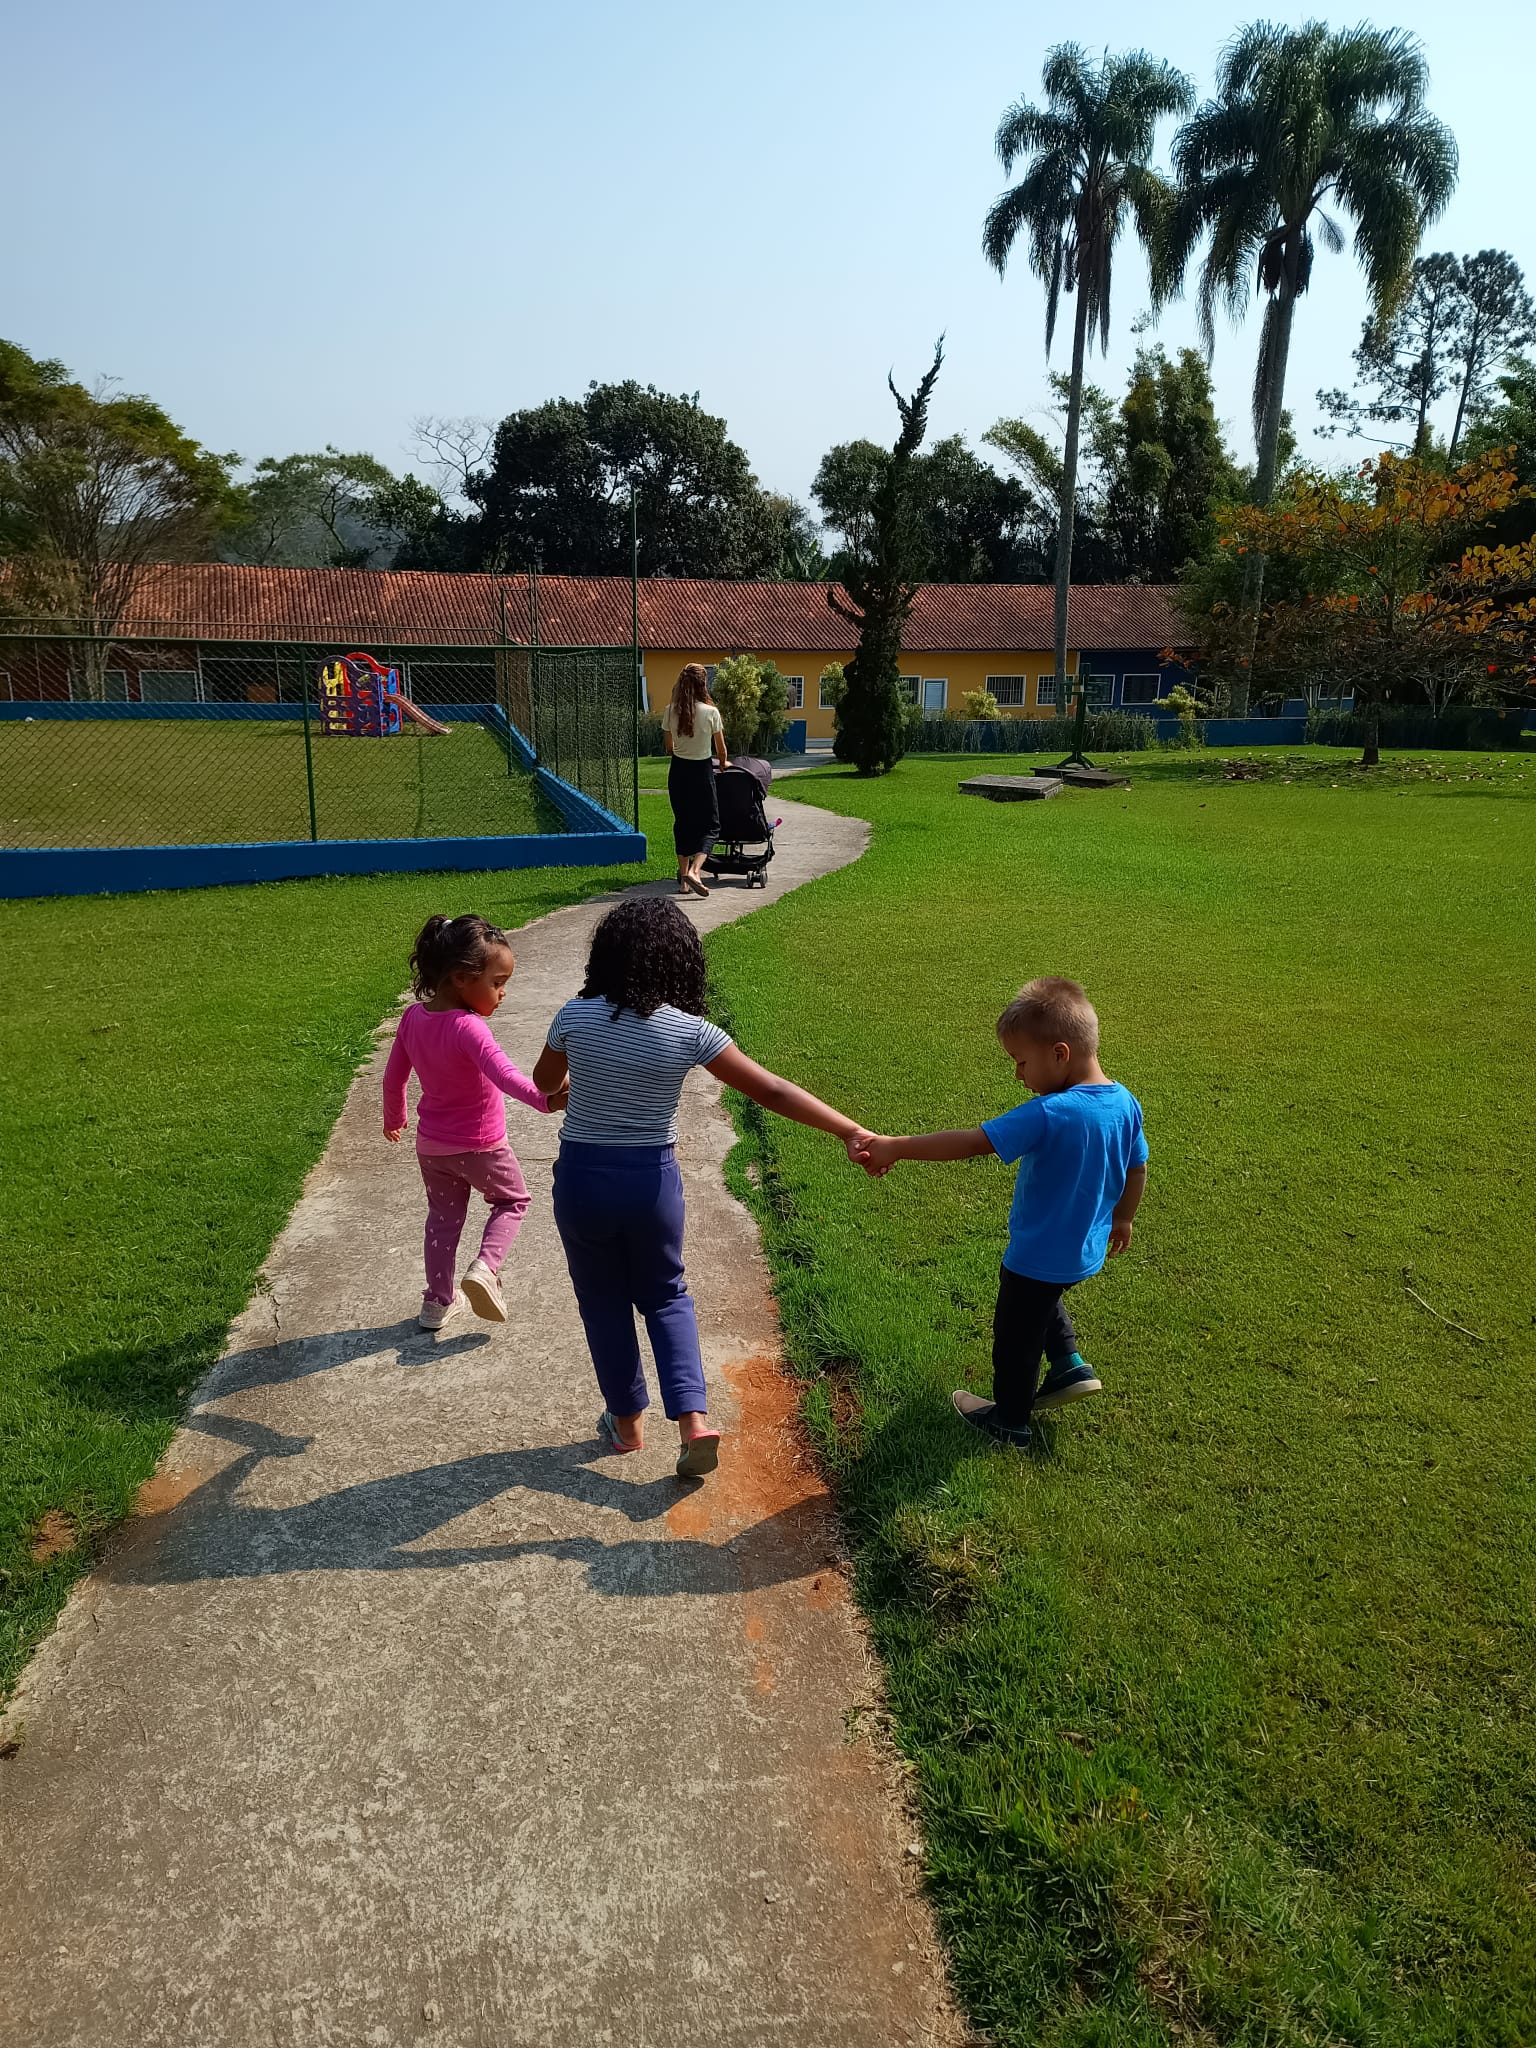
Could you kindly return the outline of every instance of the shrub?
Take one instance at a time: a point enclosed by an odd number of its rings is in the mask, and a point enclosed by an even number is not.
[[[767,758],[779,752],[789,723],[787,704],[787,687],[784,677],[771,660],[760,663],[761,693],[758,706],[758,721],[747,752],[757,757]]]
[[[664,756],[666,752],[662,716],[642,711],[639,721],[637,751],[643,757]]]
[[[752,655],[738,655],[721,662],[717,667],[711,694],[722,716],[727,753],[733,755],[749,753],[758,727],[763,691],[763,665]]]
[[[1164,745],[1180,749],[1194,749],[1204,745],[1204,735],[1199,719],[1201,707],[1195,695],[1180,683],[1171,690],[1163,701],[1176,715],[1178,728],[1165,739]]]
[[[923,719],[920,712],[908,735],[908,749],[915,753],[1060,753],[1070,737],[1063,721],[1055,718],[984,721],[958,721]],[[1149,717],[1118,711],[1090,713],[1085,725],[1085,746],[1107,752],[1143,751],[1157,746],[1157,728]]]
[[[967,719],[981,721],[998,720],[1000,709],[996,695],[983,687],[965,692],[961,700],[962,710]]]

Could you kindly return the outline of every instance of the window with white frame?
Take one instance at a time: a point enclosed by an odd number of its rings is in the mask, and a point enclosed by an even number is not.
[[[1037,676],[1036,687],[1036,705],[1041,706],[1053,706],[1057,700],[1057,677],[1053,674],[1045,674]]]
[[[1159,673],[1128,673],[1123,677],[1121,699],[1123,704],[1139,704],[1155,702],[1160,696],[1161,677]]]
[[[783,677],[786,691],[786,707],[791,710],[801,710],[804,706],[804,677],[796,675]]]
[[[706,680],[708,688],[712,693],[717,674],[717,664],[705,664],[705,670]]]
[[[936,716],[944,711],[947,700],[947,678],[924,678],[922,682],[922,706],[925,714]]]
[[[1026,677],[1022,675],[989,675],[986,679],[986,688],[995,698],[1000,707],[1023,707],[1026,701]]]
[[[921,677],[916,675],[900,675],[898,679],[899,689],[904,697],[915,703],[920,702],[922,683]]]

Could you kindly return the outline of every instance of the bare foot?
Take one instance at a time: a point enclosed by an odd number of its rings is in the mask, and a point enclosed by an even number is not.
[[[707,1413],[700,1411],[689,1411],[681,1414],[678,1418],[678,1425],[681,1444],[686,1445],[694,1436],[711,1431]]]
[[[642,1420],[640,1415],[621,1417],[606,1411],[600,1422],[600,1433],[610,1438],[616,1447],[628,1451],[635,1451],[643,1448]]]

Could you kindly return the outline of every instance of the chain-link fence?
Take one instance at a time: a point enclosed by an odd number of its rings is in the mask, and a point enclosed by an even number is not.
[[[559,833],[570,828],[534,772],[534,758],[630,825],[636,824],[637,687],[632,649],[545,650],[510,645],[440,648],[333,641],[240,642],[98,639],[38,633],[0,642],[0,846],[95,847],[351,839],[406,839]]]

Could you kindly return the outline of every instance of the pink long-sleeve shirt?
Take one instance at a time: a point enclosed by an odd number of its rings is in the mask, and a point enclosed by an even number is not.
[[[506,1142],[505,1098],[509,1096],[540,1113],[548,1113],[547,1097],[502,1052],[483,1017],[467,1010],[430,1011],[418,1003],[406,1009],[399,1022],[382,1081],[385,1130],[403,1129],[407,1122],[406,1078],[414,1068],[422,1084],[417,1121],[417,1151],[430,1156],[488,1150]]]

